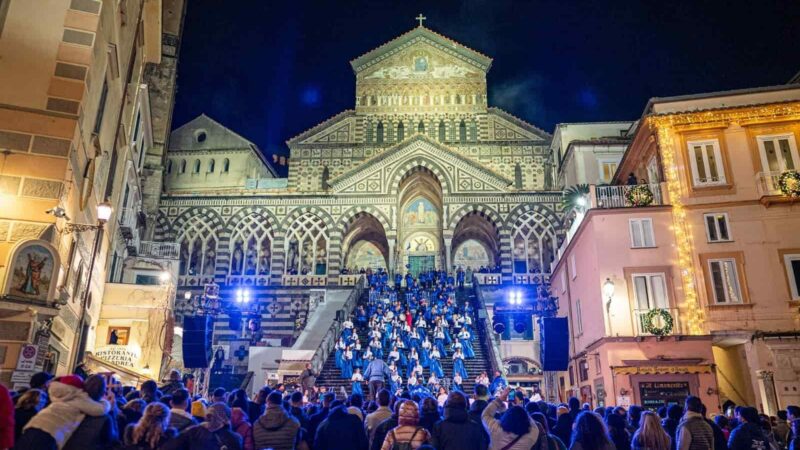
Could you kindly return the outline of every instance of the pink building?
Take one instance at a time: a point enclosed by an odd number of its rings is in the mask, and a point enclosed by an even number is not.
[[[614,186],[591,187],[584,212],[578,213],[553,269],[553,294],[560,298],[560,315],[569,317],[573,342],[570,371],[564,375],[563,385],[595,403],[617,404],[628,402],[649,405],[687,392],[701,397],[711,411],[727,401],[756,406],[770,415],[790,404],[800,404],[800,335],[797,316],[800,303],[800,210],[795,204],[800,185],[794,183],[800,161],[796,144],[800,127],[800,85],[775,87],[651,100],[638,124],[627,134],[631,140],[614,178]],[[634,189],[628,183],[650,183]]]

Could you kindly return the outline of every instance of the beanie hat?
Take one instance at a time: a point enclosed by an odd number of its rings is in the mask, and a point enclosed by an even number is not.
[[[406,400],[401,404],[399,413],[398,418],[398,422],[400,426],[414,426],[418,424],[419,420],[419,413],[417,404],[414,401]]]
[[[205,404],[202,400],[197,400],[191,403],[191,415],[195,417],[205,418],[207,414],[207,408]]]
[[[74,388],[82,390],[84,389],[84,384],[83,380],[80,376],[76,375],[69,375],[65,376],[62,376],[55,379],[55,382],[74,387]]]

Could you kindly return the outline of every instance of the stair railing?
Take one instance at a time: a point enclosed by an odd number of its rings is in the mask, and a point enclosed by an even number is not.
[[[321,371],[327,359],[334,348],[342,329],[342,325],[343,321],[337,320],[333,320],[320,345],[314,354],[311,360],[312,368],[317,372]],[[354,285],[352,290],[349,295],[342,308],[345,312],[345,316],[348,318],[355,308],[365,288],[366,282],[366,277],[362,275]]]
[[[491,380],[495,371],[499,372],[505,376],[504,365],[502,361],[498,339],[495,335],[492,330],[488,313],[478,279],[473,275],[473,289],[478,303],[476,311],[486,311],[485,317],[476,319],[479,327],[482,328],[487,344],[487,349],[489,354],[487,358],[490,364],[492,372],[489,376]]]

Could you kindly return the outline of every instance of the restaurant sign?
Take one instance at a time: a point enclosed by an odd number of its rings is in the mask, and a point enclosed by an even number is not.
[[[95,349],[94,356],[109,363],[128,368],[134,368],[140,357],[140,352],[139,348],[131,345],[108,345]]]

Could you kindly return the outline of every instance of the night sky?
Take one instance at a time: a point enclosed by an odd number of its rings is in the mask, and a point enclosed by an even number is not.
[[[558,122],[638,119],[649,98],[760,86],[782,84],[800,70],[800,0],[712,1],[597,0],[509,1],[502,0],[346,1],[189,0],[179,64],[178,91],[173,123],[174,129],[203,112],[259,145],[265,154],[288,154],[285,140],[346,109],[354,108],[354,75],[348,62],[416,26],[415,16],[422,13],[428,18],[424,25],[494,59],[488,78],[489,102],[551,133]]]

